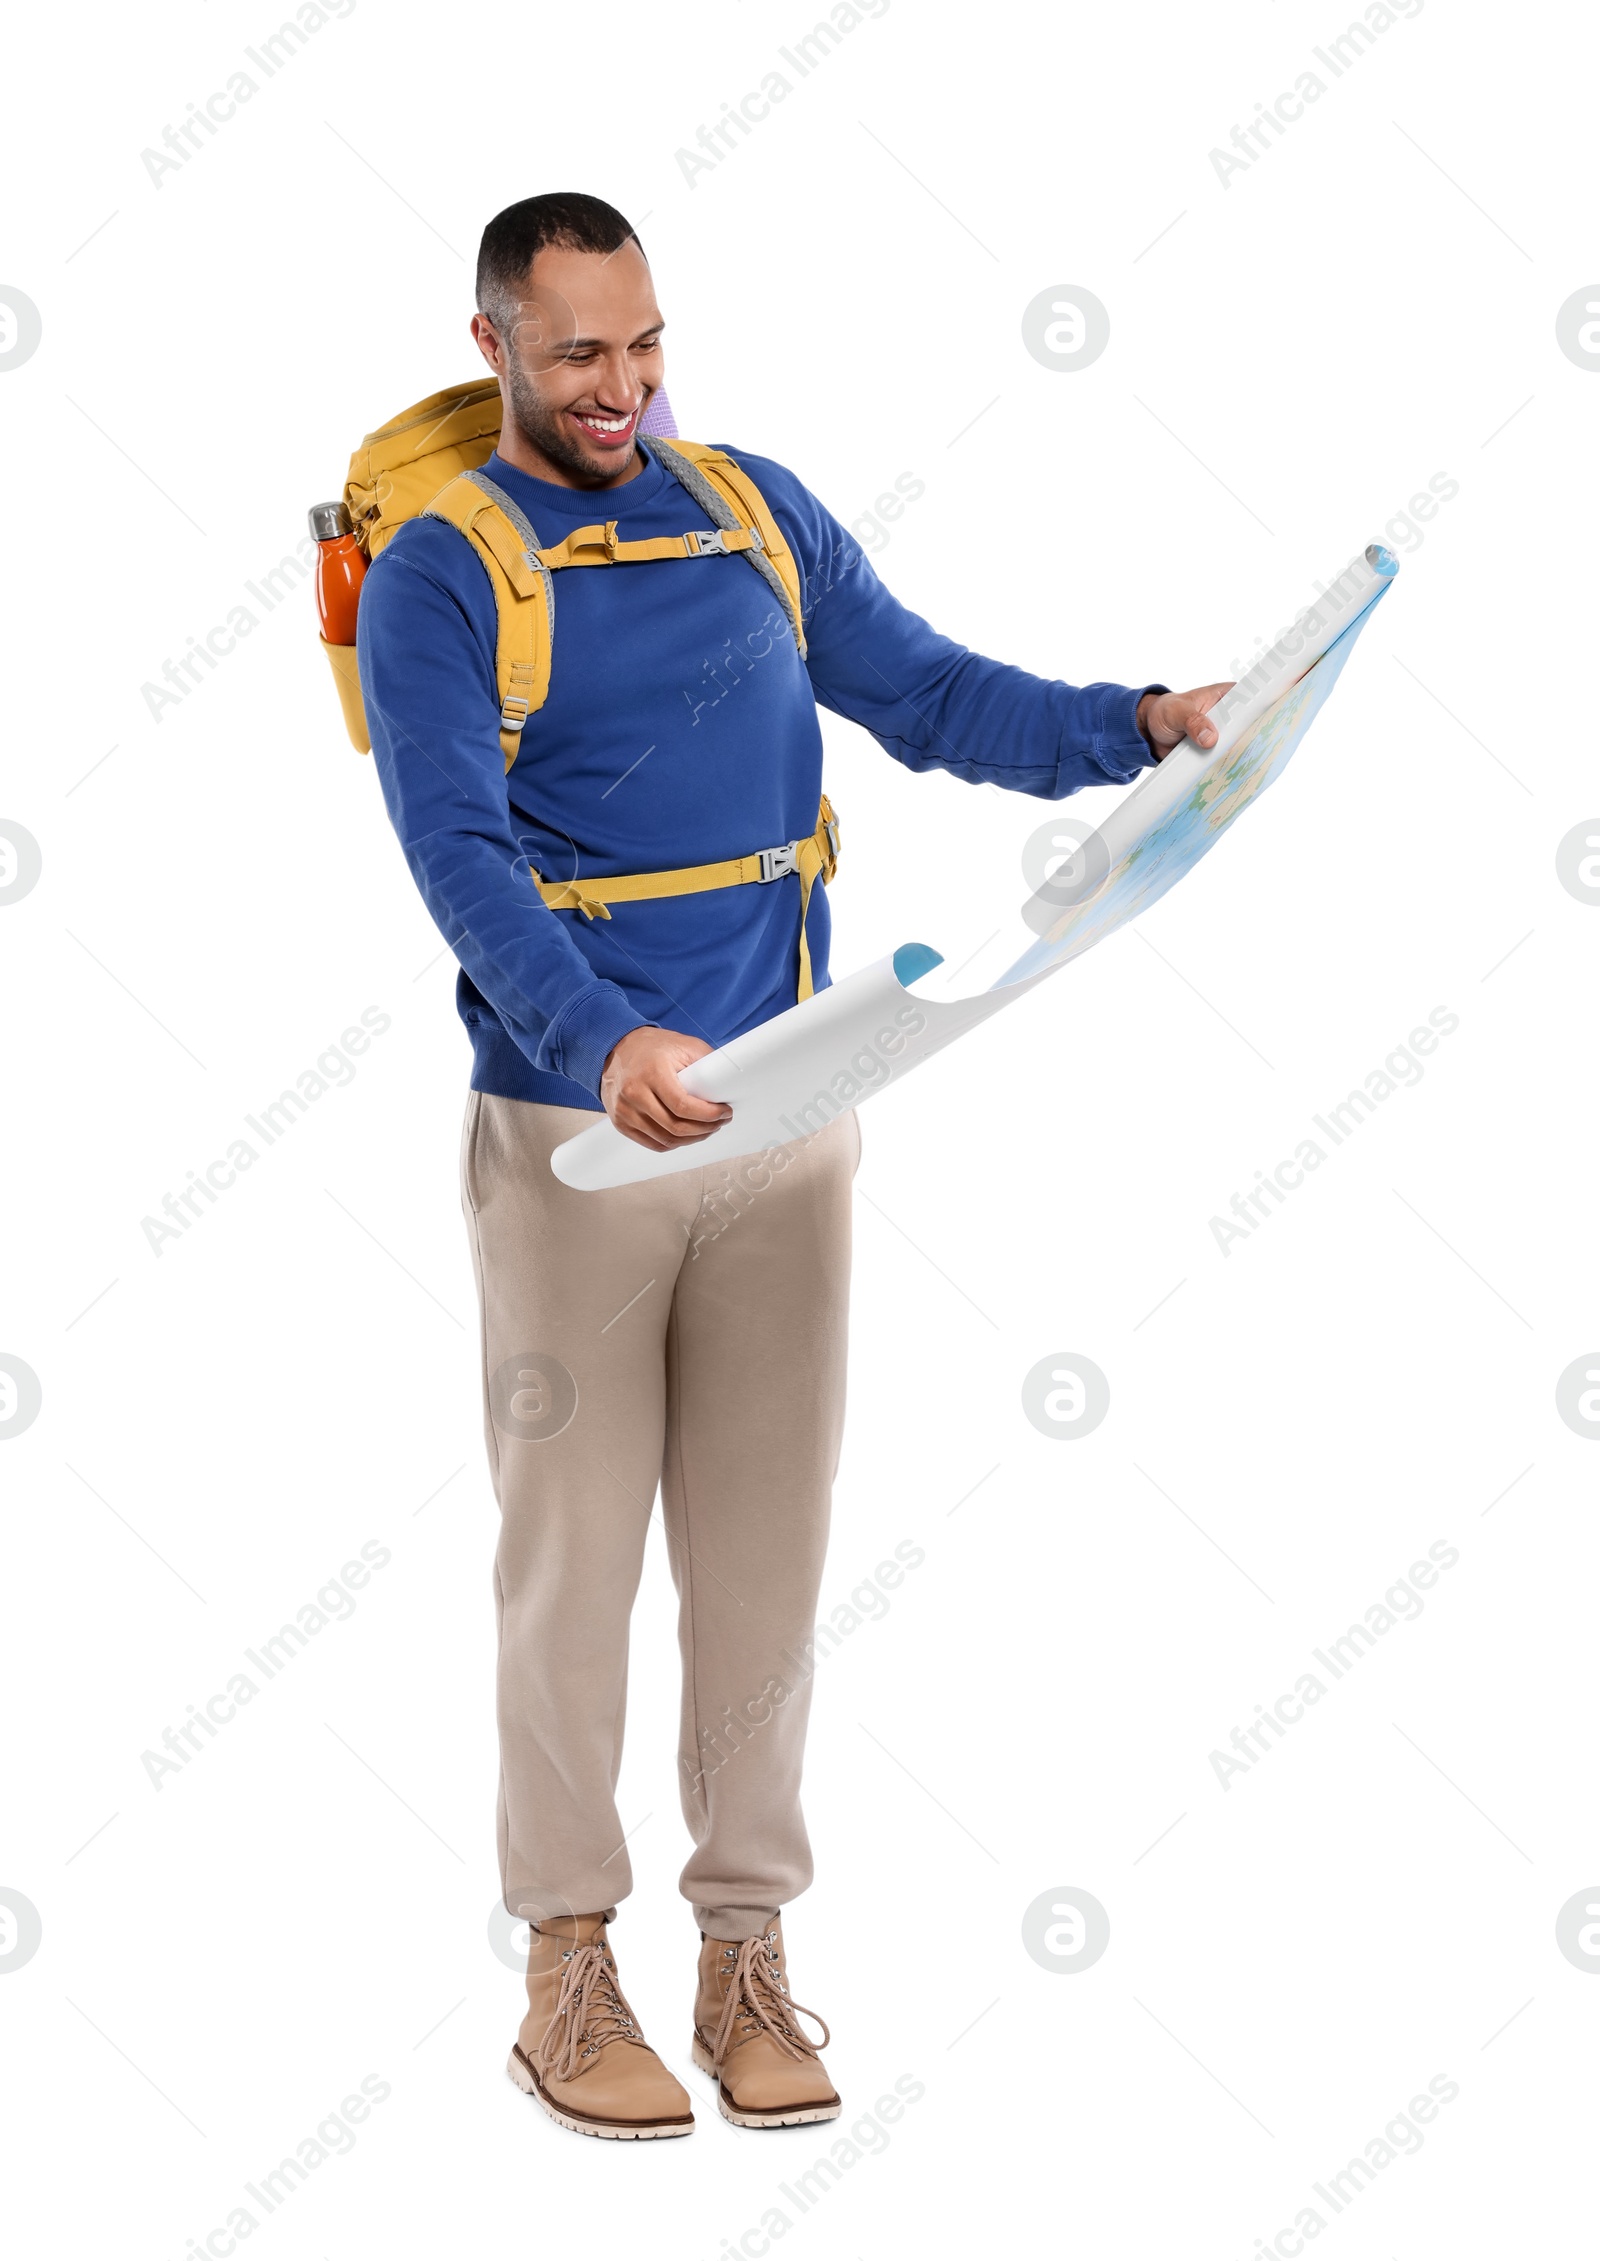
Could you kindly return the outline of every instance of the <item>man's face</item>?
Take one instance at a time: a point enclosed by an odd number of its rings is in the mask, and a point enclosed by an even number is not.
[[[577,486],[612,484],[633,466],[638,422],[664,375],[660,336],[663,325],[647,263],[632,239],[606,256],[551,245],[538,252],[520,294],[518,315],[509,337],[478,316],[472,334],[509,393],[510,413],[523,439]]]

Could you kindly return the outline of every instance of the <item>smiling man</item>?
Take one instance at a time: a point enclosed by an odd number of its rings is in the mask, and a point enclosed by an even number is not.
[[[1057,800],[1088,784],[1125,783],[1187,734],[1214,743],[1205,712],[1225,688],[1067,686],[971,653],[898,604],[826,507],[776,461],[640,435],[663,376],[662,317],[644,253],[624,217],[593,197],[560,193],[513,205],[484,232],[472,333],[503,395],[498,450],[390,540],[369,573],[360,604],[360,676],[386,803],[418,886],[461,967],[457,1000],[475,1055],[463,1145],[463,1196],[481,1298],[487,1443],[503,1521],[496,1563],[501,1867],[507,1909],[531,1918],[528,2009],[507,2070],[560,2124],[589,2135],[656,2138],[690,2131],[690,2099],[648,2044],[622,1990],[607,1931],[632,1881],[615,1795],[622,1750],[629,1620],[657,1487],[681,1612],[681,1803],[695,1847],[680,1881],[701,1931],[691,2051],[735,2124],[760,2128],[836,2117],[841,2104],[789,1988],[780,1912],[813,1875],[799,1795],[815,1614],[842,1431],[855,1114],[762,1158],[727,1215],[728,1172],[707,1167],[599,1194],[569,1190],[549,1170],[551,1152],[604,1109],[621,1131],[658,1152],[703,1140],[731,1111],[682,1087],[686,1064],[825,986],[837,823],[823,794],[818,704],[861,725],[899,764]],[[516,578],[549,613],[548,690],[507,659],[501,583]],[[863,2004],[883,2005],[875,1977],[905,1881],[855,1877]]]

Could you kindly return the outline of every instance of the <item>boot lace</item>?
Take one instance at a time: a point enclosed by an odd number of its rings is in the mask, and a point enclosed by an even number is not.
[[[719,2072],[733,2048],[765,2031],[785,2055],[795,2059],[818,2056],[831,2040],[829,2028],[819,2013],[792,2000],[778,1954],[776,1930],[725,1948],[721,1967],[729,1982],[712,2050],[713,2062]],[[801,2017],[813,2019],[821,2029],[821,2041],[812,2043],[796,2022]]]
[[[542,2075],[562,2082],[570,2079],[609,2042],[640,2039],[639,2026],[617,1982],[614,1963],[604,1942],[596,1940],[577,1945],[563,1954],[564,1971],[555,2010],[535,2053],[535,2067]]]

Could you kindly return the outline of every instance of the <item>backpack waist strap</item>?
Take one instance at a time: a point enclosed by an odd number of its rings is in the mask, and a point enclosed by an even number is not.
[[[801,882],[801,915],[797,995],[800,1002],[813,995],[812,970],[805,928],[811,890],[819,877],[826,884],[835,876],[841,830],[827,795],[821,797],[817,828],[811,836],[742,856],[696,866],[645,874],[555,882],[531,873],[542,898],[553,910],[577,910],[587,919],[610,918],[609,904],[691,894],[749,883],[764,884],[794,874]]]

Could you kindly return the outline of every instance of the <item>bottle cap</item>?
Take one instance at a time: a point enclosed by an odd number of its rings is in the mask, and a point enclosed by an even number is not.
[[[342,500],[313,505],[309,513],[309,524],[312,537],[319,541],[335,539],[352,531],[349,514]]]

